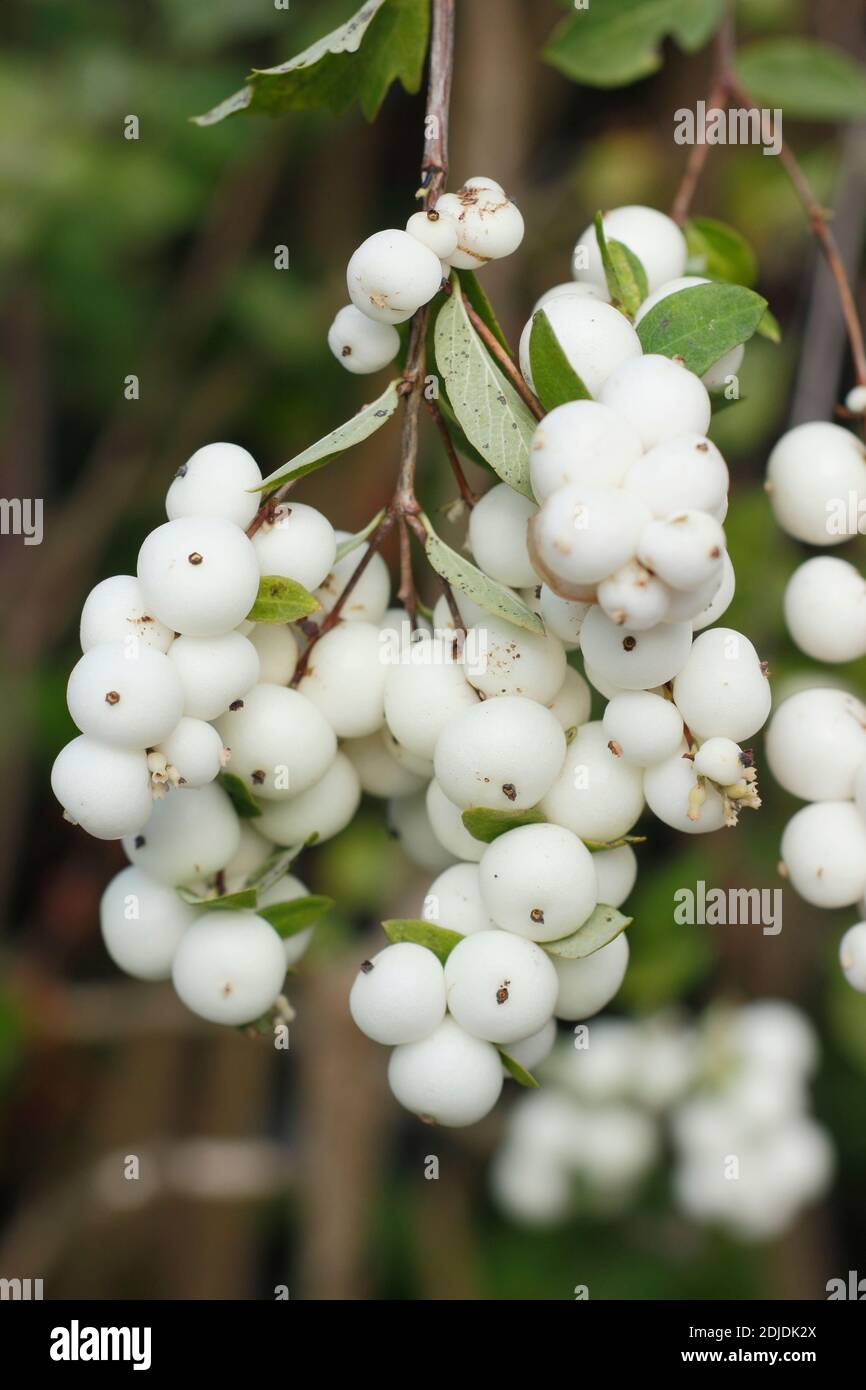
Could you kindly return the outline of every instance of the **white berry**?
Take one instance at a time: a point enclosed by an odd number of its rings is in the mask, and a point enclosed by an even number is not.
[[[766,487],[776,520],[780,527],[796,539],[820,546],[835,545],[856,534],[860,508],[866,500],[866,452],[862,443],[849,431],[831,422],[815,421],[798,425],[784,434],[773,448],[767,464]]]
[[[261,472],[254,458],[244,449],[231,443],[215,443],[199,449],[179,469],[166,495],[166,513],[170,521],[185,517],[204,516],[222,518],[243,530],[251,523],[261,502],[261,493],[249,490],[259,488],[262,481]]]
[[[673,702],[649,691],[636,690],[623,692],[614,696],[606,706],[602,721],[605,734],[627,760],[639,766],[646,767],[670,757],[679,749],[683,736],[683,723],[681,715]]]
[[[594,953],[579,959],[552,957],[558,984],[555,1012],[556,1017],[572,1021],[587,1019],[596,1014],[609,1003],[618,991],[625,975],[629,957],[629,946],[625,933],[621,932],[617,937]]]
[[[421,305],[427,303],[437,293],[442,277],[440,258],[405,230],[389,229],[374,234],[365,240],[352,256],[347,266],[347,286],[351,302],[367,317],[388,324],[398,324],[410,318]]]
[[[816,907],[827,908],[853,906],[866,892],[866,825],[853,804],[846,801],[824,801],[802,807],[789,821],[782,836],[781,857],[794,888],[806,901]]]
[[[397,1046],[392,1053],[388,1070],[388,1081],[395,1098],[403,1107],[424,1119],[450,1127],[460,1127],[476,1123],[492,1110],[501,1093],[503,1078],[499,1055],[495,1047],[467,1033],[452,1018],[446,1017],[434,1032],[420,1041]]]
[[[202,787],[215,779],[222,769],[225,761],[223,745],[220,736],[212,725],[200,719],[183,716],[168,736],[157,745],[155,751],[163,756],[166,762],[183,784],[189,787]]]
[[[561,826],[547,823],[519,827],[502,834],[487,848],[480,862],[480,887],[485,907],[499,927],[537,942],[552,941],[570,934],[585,922],[596,906],[598,892],[593,856],[573,832]]]
[[[254,643],[237,631],[212,637],[181,636],[174,641],[169,651],[169,657],[178,672],[184,694],[184,713],[189,716],[209,720],[217,718],[236,702],[243,699],[260,679],[260,659]]]
[[[673,693],[675,702],[690,730],[700,740],[720,734],[739,743],[755,734],[765,723],[771,707],[771,689],[765,670],[751,642],[742,634],[728,628],[713,628],[699,634],[674,679]]]
[[[183,710],[183,691],[177,671],[167,655],[137,642],[130,648],[122,640],[93,647],[81,657],[71,672],[67,687],[67,702],[71,716],[82,732],[97,740],[122,748],[149,748],[167,736],[179,721]]]
[[[281,991],[286,969],[282,941],[268,922],[252,913],[221,910],[204,914],[188,928],[181,941],[174,959],[172,974],[174,987],[182,1002],[193,1012],[211,1022],[232,1026],[253,1022],[271,1008]]]
[[[603,213],[603,227],[606,240],[616,240],[628,247],[640,261],[645,271],[650,293],[683,274],[687,257],[687,245],[682,231],[672,219],[654,208],[638,205],[627,205]],[[590,224],[581,235],[574,248],[572,269],[575,280],[587,280],[602,287],[606,285],[606,278],[594,224]]]
[[[796,692],[783,701],[774,713],[766,731],[765,748],[768,765],[773,776],[785,790],[803,799],[812,801],[845,800],[854,797],[857,769],[866,759],[866,707],[857,697],[846,691],[827,687],[819,687]]]
[[[470,862],[455,864],[446,869],[433,880],[426,892],[421,913],[422,919],[456,932],[463,936],[479,931],[495,929],[496,925],[491,918],[482,900],[478,864]]]
[[[254,534],[253,543],[260,574],[281,576],[294,580],[310,591],[317,589],[325,580],[334,564],[337,544],[336,535],[329,521],[316,508],[295,501],[278,504],[272,520],[264,523]]]
[[[569,364],[592,396],[597,396],[608,379],[629,360],[637,360],[641,353],[640,340],[627,318],[610,305],[587,297],[561,296],[549,301],[542,310]],[[519,361],[522,374],[534,390],[530,354],[533,318],[524,327],[519,344]]]
[[[711,419],[711,403],[706,389],[697,377],[676,361],[657,354],[648,354],[626,362],[608,377],[600,393],[600,401],[611,408],[636,430],[646,451],[680,436],[692,434],[705,435]]]
[[[641,770],[615,754],[608,746],[608,737],[601,722],[595,721],[583,725],[568,748],[563,766],[558,778],[540,804],[540,808],[548,820],[567,828],[583,839],[609,841],[626,834],[632,827],[643,809],[643,775]]]
[[[691,623],[667,622],[646,630],[633,630],[613,622],[599,606],[587,615],[581,634],[581,649],[592,670],[615,685],[625,689],[642,690],[665,684],[682,670],[689,656],[691,645]]]
[[[277,843],[286,846],[301,846],[314,836],[317,843],[326,841],[344,829],[353,818],[360,802],[361,788],[355,767],[342,752],[338,752],[319,780],[288,799],[263,801],[261,815],[257,822],[262,832]]]
[[[357,619],[377,623],[382,619],[388,607],[390,596],[390,579],[386,563],[379,552],[374,554],[348,595],[341,609],[342,621]],[[330,613],[369,547],[365,542],[334,563],[330,571],[315,593],[325,613]],[[339,543],[349,538],[349,532],[337,531],[334,536]]]
[[[352,374],[369,374],[380,370],[393,360],[399,351],[400,343],[399,335],[393,323],[380,321],[362,312],[353,304],[345,306],[338,311],[328,331],[327,338],[328,345],[335,358]]]
[[[792,639],[803,652],[817,660],[836,663],[857,660],[866,653],[866,582],[852,563],[833,556],[818,556],[804,562],[794,571],[785,590],[784,601],[785,620]]]
[[[336,755],[336,738],[332,727],[313,703],[298,691],[261,683],[247,693],[240,708],[228,710],[218,721],[217,727],[225,745],[231,752],[231,773],[242,779],[256,798],[281,800],[296,796],[322,778]]]
[[[137,571],[145,601],[161,621],[178,632],[193,636],[215,636],[236,627],[247,615],[255,600],[259,583],[259,569],[252,543],[237,525],[218,517],[190,516],[167,522],[150,533],[139,551]]]
[[[170,886],[191,885],[210,876],[226,866],[237,852],[240,842],[240,824],[228,796],[219,785],[212,784],[198,789],[185,788],[173,789],[163,798],[155,802],[149,819],[141,832],[124,836],[123,848],[130,861],[152,877]]]
[[[173,960],[183,934],[196,917],[195,909],[183,903],[174,890],[151,878],[135,866],[130,865],[115,875],[104,890],[100,904],[100,922],[103,941],[110,957],[123,972],[135,978],[152,981],[169,979]]]
[[[535,428],[530,447],[530,474],[534,494],[541,504],[554,492],[569,484],[586,485],[594,487],[619,487],[641,456],[641,441],[636,431],[615,412],[595,401],[579,400],[554,407]]]
[[[138,830],[149,820],[153,806],[146,757],[143,751],[114,747],[82,735],[69,742],[58,754],[51,771],[52,791],[70,818],[95,838],[112,841]]]
[[[436,744],[434,763],[437,780],[447,796],[459,807],[485,806],[503,810],[521,810],[535,805],[555,781],[565,757],[566,743],[562,727],[553,714],[540,703],[518,696],[505,696],[475,704],[445,725]]]
[[[862,993],[866,993],[866,922],[861,921],[851,927],[844,933],[839,946],[839,960],[846,979],[853,988]]]
[[[131,647],[137,642],[165,653],[174,639],[174,630],[162,623],[148,610],[138,578],[126,575],[117,575],[103,580],[92,589],[83,605],[80,623],[80,641],[83,653],[102,643],[122,641]]]
[[[536,506],[503,482],[495,486],[483,496],[470,513],[469,528],[469,542],[476,564],[488,575],[507,586],[524,587],[536,584],[536,575],[527,551],[527,524],[537,510]]]
[[[362,965],[352,987],[349,998],[350,1014],[358,1027],[368,1038],[385,1045],[404,1044],[420,1040],[430,1035],[445,1017],[445,978],[442,965],[432,951],[412,942],[401,942],[387,947]]]
[[[553,1014],[557,991],[557,979],[550,957],[535,943],[506,931],[479,931],[465,938],[452,950],[445,964],[445,980],[448,1009],[458,1024],[475,1037],[502,1044],[525,1037],[541,1028]]]

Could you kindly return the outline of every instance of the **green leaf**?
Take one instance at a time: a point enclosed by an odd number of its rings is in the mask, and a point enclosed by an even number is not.
[[[747,341],[754,333],[767,307],[766,301],[752,290],[736,285],[711,283],[684,289],[666,297],[652,308],[636,327],[645,354],[652,353],[681,358],[688,369],[700,375],[732,348]]]
[[[579,959],[591,955],[609,943],[625,929],[633,920],[607,904],[598,904],[592,914],[576,931],[561,939],[539,943],[549,953],[562,959]]]
[[[639,259],[629,248],[619,241],[607,239],[604,228],[602,212],[597,212],[594,220],[595,230],[612,304],[626,314],[630,319],[634,318],[641,304],[648,294],[648,284],[645,270]]]
[[[527,825],[544,823],[547,819],[537,807],[521,811],[505,811],[482,807],[473,807],[462,812],[463,824],[472,836],[478,840],[489,844],[507,831]]]
[[[334,900],[326,896],[310,894],[294,899],[259,908],[257,915],[269,922],[280,937],[285,939],[293,936],[313,925],[328,911],[334,906]]]
[[[231,799],[235,810],[240,818],[253,818],[258,817],[263,813],[252,793],[240,777],[232,773],[222,772],[218,780]]]
[[[527,497],[532,497],[528,463],[529,445],[537,422],[514,388],[492,359],[468,318],[459,281],[454,274],[451,294],[437,316],[434,335],[436,360],[453,410],[467,437],[502,480]]]
[[[693,51],[706,43],[724,17],[724,0],[590,0],[589,4],[558,25],[542,53],[544,59],[574,81],[593,87],[615,87],[629,84],[656,71],[662,62],[661,41],[670,33],[684,50]]]
[[[435,532],[428,517],[422,514],[421,519],[426,531],[425,551],[432,568],[445,580],[459,589],[489,612],[531,632],[544,634],[544,626],[541,618],[505,587],[485,574],[470,561],[447,545]]]
[[[252,910],[256,908],[257,898],[257,891],[253,888],[247,888],[234,893],[217,896],[199,896],[188,888],[180,887],[175,890],[183,901],[188,904],[199,908],[203,911],[218,910]]]
[[[394,379],[376,400],[366,405],[348,421],[342,424],[277,470],[263,481],[255,491],[268,491],[280,484],[299,478],[319,469],[335,457],[349,448],[365,440],[384,425],[396,412],[400,399],[398,389],[401,381]]]
[[[761,336],[766,338],[775,344],[780,344],[782,337],[781,327],[778,321],[771,311],[767,308],[764,313],[757,326],[756,332]]]
[[[286,624],[307,616],[322,607],[318,600],[296,581],[280,576],[261,577],[256,599],[246,620],[267,624]]]
[[[554,332],[546,312],[543,308],[533,313],[529,347],[530,367],[534,390],[544,408],[549,411],[566,402],[581,399],[591,399],[590,394],[580,378],[571,366]]]
[[[404,942],[412,942],[431,950],[444,964],[453,949],[463,938],[462,934],[419,919],[392,919],[383,922],[383,930],[391,943]]]
[[[740,51],[736,60],[737,77],[755,105],[783,109],[784,117],[834,121],[866,117],[866,67],[842,50],[805,37],[787,37],[757,42]]]
[[[701,217],[688,219],[684,227],[689,257],[686,269],[687,274],[705,275],[711,278],[750,287],[756,282],[758,269],[756,256],[750,245],[737,230],[714,218]]]
[[[584,839],[583,842],[586,848],[592,853],[600,852],[628,845],[646,843],[647,836],[636,836],[627,834],[610,841],[603,841],[591,839]]]
[[[490,301],[476,274],[470,270],[463,269],[456,271],[465,298],[471,305],[481,319],[494,335],[499,343],[507,352],[511,353],[510,346]]]
[[[247,881],[247,887],[254,887],[261,893],[269,888],[286,874],[294,861],[306,846],[304,844],[288,848],[277,847],[258,870],[248,876]]]
[[[532,1074],[500,1046],[498,1051],[503,1064],[513,1079],[520,1085],[524,1087],[538,1089],[539,1083]]]
[[[385,514],[384,507],[368,522],[366,526],[356,533],[348,537],[337,545],[335,560],[335,564],[359,547],[365,542],[381,522]]]
[[[366,0],[359,11],[346,22],[295,57],[274,68],[253,71],[243,88],[194,121],[201,126],[208,126],[240,112],[262,112],[275,116],[291,110],[323,107],[335,113],[344,110],[357,99],[367,120],[373,120],[393,80],[399,80],[407,91],[415,93],[420,85],[429,27],[429,0]]]

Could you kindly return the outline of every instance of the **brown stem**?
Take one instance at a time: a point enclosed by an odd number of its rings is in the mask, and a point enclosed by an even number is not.
[[[448,134],[450,99],[453,70],[454,32],[454,0],[433,0],[424,149],[421,168],[426,208],[432,208],[444,188],[448,167]]]
[[[468,508],[472,508],[479,499],[477,494],[472,491],[465,476],[460,458],[459,458],[439,407],[432,398],[425,397],[425,403],[433,419],[440,436],[459,489],[461,498]]]
[[[471,323],[488,348],[505,372],[514,387],[536,419],[541,420],[545,413],[538,399],[530,389],[511,357],[466,298],[463,304]]]
[[[411,625],[413,629],[417,626],[417,595],[412,567],[411,558],[410,536],[405,516],[400,515],[399,520],[400,567],[400,584],[398,592],[398,598],[409,615]]]
[[[704,139],[692,147],[680,184],[671,207],[670,217],[681,226],[688,215],[695,191],[709,154],[710,147],[706,140],[707,116],[712,110],[727,106],[735,47],[735,34],[733,13],[729,10],[715,36],[713,44],[713,80],[705,108]]]

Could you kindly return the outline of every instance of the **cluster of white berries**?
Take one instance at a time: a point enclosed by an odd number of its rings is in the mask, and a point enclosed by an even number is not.
[[[490,1169],[494,1196],[508,1215],[527,1225],[553,1224],[574,1215],[579,1200],[596,1213],[616,1212],[639,1196],[640,1186],[672,1140],[674,1149],[673,1194],[680,1209],[694,1220],[723,1227],[742,1239],[765,1239],[785,1231],[803,1207],[823,1192],[832,1171],[832,1152],[826,1132],[808,1113],[808,1082],[815,1066],[816,1046],[810,1023],[792,1004],[778,1000],[759,1000],[738,1008],[713,1008],[695,1025],[664,1013],[637,1021],[604,1018],[588,1026],[583,1046],[561,1043],[541,1072],[545,1090],[524,1095],[508,1116],[506,1135]]]
[[[476,270],[515,251],[523,239],[524,222],[518,209],[495,180],[480,176],[471,178],[456,192],[443,193],[432,208],[412,213],[404,229],[387,229],[371,235],[353,254],[347,267],[347,286],[351,303],[339,310],[328,332],[328,344],[335,357],[352,373],[366,374],[378,371],[392,361],[399,351],[400,341],[395,325],[403,323],[434,297],[453,268]]]

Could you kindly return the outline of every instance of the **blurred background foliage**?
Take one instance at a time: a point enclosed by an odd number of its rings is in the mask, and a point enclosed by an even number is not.
[[[339,900],[291,988],[298,1014],[289,1055],[187,1018],[167,987],[139,986],[116,976],[98,940],[98,896],[123,855],[65,826],[47,788],[49,764],[73,731],[63,701],[82,598],[99,577],[132,570],[141,536],[160,521],[163,493],[175,469],[199,444],[224,437],[249,447],[267,473],[357,409],[374,388],[338,369],[324,342],[352,248],[377,227],[404,224],[418,183],[423,101],[393,88],[374,127],[355,114],[236,119],[202,130],[187,120],[236,89],[247,70],[280,62],[349,16],[353,0],[296,0],[285,10],[266,0],[6,0],[0,20],[0,255],[4,495],[45,498],[45,544],[1,540],[4,636],[0,744],[5,792],[0,881],[5,904],[0,983],[1,1275],[45,1277],[47,1296],[268,1297],[282,1283],[295,1298],[569,1298],[579,1282],[595,1297],[822,1297],[826,1279],[866,1262],[866,1010],[835,968],[835,947],[851,913],[817,914],[785,890],[783,932],[674,925],[673,891],[684,884],[775,886],[779,835],[794,802],[763,779],[764,810],[694,846],[654,822],[633,899],[632,964],[615,1009],[640,1014],[677,1000],[697,1008],[718,997],[789,996],[809,1012],[823,1041],[816,1109],[838,1148],[838,1178],[828,1201],[780,1241],[748,1248],[675,1215],[663,1176],[630,1215],[533,1234],[506,1224],[486,1196],[486,1168],[501,1120],[461,1133],[432,1132],[398,1111],[384,1092],[385,1054],[356,1033],[346,1013],[347,980],[375,942],[380,918],[418,912],[426,883],[390,841],[377,806],[300,866],[308,885]],[[578,88],[537,58],[562,10],[553,0],[460,0],[451,158],[455,179],[490,171],[521,203],[528,233],[520,254],[483,272],[486,286],[513,340],[541,291],[568,277],[571,246],[596,209],[630,201],[669,206],[684,163],[672,139],[674,109],[708,94],[711,59],[665,45],[662,71],[621,90]],[[753,340],[741,374],[742,402],[713,423],[735,480],[727,530],[739,588],[727,622],[746,631],[770,664],[777,696],[796,682],[824,679],[785,639],[780,597],[802,549],[775,530],[760,484],[767,450],[798,404],[798,364],[816,311],[836,333],[835,308],[815,269],[807,225],[777,163],[753,148],[713,150],[694,208],[738,226],[758,252],[759,284],[785,330],[781,347]],[[357,530],[388,497],[398,444],[391,428],[304,483],[302,495],[341,526]],[[863,5],[753,0],[739,6],[744,33],[812,33],[863,53]],[[823,200],[837,200],[864,178],[863,147],[830,125],[794,123],[786,131]],[[424,436],[420,493],[433,512],[453,498],[447,470],[431,431]],[[835,371],[812,361],[809,385],[828,417],[840,393]],[[141,1181],[122,1180],[122,1155],[141,1154]],[[863,692],[863,668],[831,673]],[[440,1181],[424,1180],[425,1155],[439,1156]],[[140,139],[123,139],[127,115],[139,117]],[[140,398],[124,399],[127,375],[140,377]],[[289,247],[290,269],[275,270],[275,247]]]

